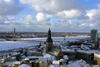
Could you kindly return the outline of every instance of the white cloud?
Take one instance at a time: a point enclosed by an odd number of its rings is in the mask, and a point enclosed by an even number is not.
[[[28,32],[32,31],[30,32],[47,32],[50,27],[52,30],[52,32],[80,32],[80,31],[84,32],[85,30],[85,32],[89,31],[94,28],[95,28],[96,25],[94,24],[87,24],[84,22],[79,22],[72,20],[70,20],[66,22],[55,22],[48,24],[46,24],[39,22],[38,23],[33,21],[34,20],[28,20],[24,21],[20,21],[16,22],[12,21],[7,21],[3,22],[6,24],[0,24],[0,28],[2,25],[3,27],[8,29],[10,32],[12,28],[16,27],[17,31],[23,32],[27,31]],[[9,23],[9,28],[8,26]],[[100,28],[99,26],[98,28]],[[4,30],[6,30],[5,28]]]
[[[4,23],[11,23],[11,21],[4,21]]]
[[[49,17],[52,17],[52,15],[45,14],[40,12],[40,14],[39,12],[36,16],[37,21],[39,22],[43,21],[47,21],[51,18]]]
[[[35,18],[31,15],[24,15],[24,18],[27,19],[31,19],[31,20]]]
[[[98,4],[99,9],[100,8],[100,4]]]
[[[90,27],[95,27],[95,25],[94,24],[90,24]]]
[[[6,2],[11,2],[11,0],[3,0]]]
[[[82,14],[83,14],[81,11],[77,10],[68,10],[70,11],[65,11],[59,12],[58,11],[57,16],[61,18],[65,18],[70,19],[79,18],[83,16]]]
[[[44,11],[48,13],[49,12],[60,12],[66,10],[76,9],[77,11],[77,9],[83,11],[87,9],[86,7],[80,4],[79,4],[78,0],[73,1],[75,0],[42,0],[40,3],[40,0],[18,0],[21,1],[19,2],[23,4],[27,4],[31,5],[31,9],[37,11],[37,12]]]
[[[0,15],[4,16],[5,15],[14,15],[18,14],[21,10],[23,10],[22,6],[21,8],[19,7],[18,6],[15,1],[16,0],[0,0]]]
[[[13,17],[7,16],[8,20],[15,20],[15,18]]]
[[[92,10],[88,10],[86,16],[88,17],[87,20],[87,21],[96,22],[100,22],[100,17],[99,19],[100,15],[100,9],[90,9]]]
[[[85,5],[80,4],[79,0],[42,0],[40,3],[40,0],[19,0],[21,4],[22,7],[22,4],[28,4],[30,9],[33,11],[35,17],[32,16],[34,15],[26,15],[22,16],[25,18],[19,17],[18,19],[20,20],[15,21],[15,18],[14,17],[10,17],[9,15],[14,15],[19,13],[23,8],[21,8],[15,2],[15,0],[0,0],[0,24],[3,26],[2,22],[5,23],[5,27],[4,25],[5,28],[8,23],[10,27],[11,28],[7,27],[9,30],[14,27],[18,28],[18,30],[22,29],[22,31],[31,31],[33,30],[35,32],[45,32],[47,31],[49,27],[53,30],[51,31],[58,32],[56,31],[60,32],[69,31],[69,32],[76,31],[76,32],[81,31],[91,31],[89,30],[97,26],[98,26],[98,29],[100,24],[96,23],[99,25],[97,25],[93,23],[86,23],[88,22],[87,21],[89,22],[98,22],[100,21],[99,16],[100,18],[100,9],[93,9],[89,10],[86,12],[87,7],[83,6]],[[51,20],[50,21],[50,22],[47,21]],[[99,6],[100,8],[100,5],[98,5]],[[8,16],[4,16],[5,15],[6,15]],[[24,20],[27,19],[29,20]],[[85,20],[86,20],[87,20],[86,22]],[[83,20],[80,20],[81,19]]]
[[[6,16],[0,16],[0,22],[9,21],[14,21],[16,19],[14,17]]]
[[[18,1],[22,4],[27,4],[31,6],[28,8],[32,9],[30,10],[37,13],[36,18],[37,21],[39,22],[44,21],[48,22],[50,18],[55,18],[53,17],[58,16],[56,18],[63,22],[64,21],[65,23],[66,19],[84,19],[85,18],[83,14],[84,14],[87,8],[87,7],[79,3],[79,0],[42,0],[40,3],[40,0],[20,0]]]

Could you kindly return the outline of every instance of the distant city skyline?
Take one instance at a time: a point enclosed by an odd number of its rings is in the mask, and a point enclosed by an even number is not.
[[[52,32],[89,32],[93,29],[97,29],[99,34],[100,32],[100,0],[41,0],[43,1],[39,0],[0,0],[0,32],[12,32],[15,27],[17,32],[47,32],[49,28],[50,28]]]

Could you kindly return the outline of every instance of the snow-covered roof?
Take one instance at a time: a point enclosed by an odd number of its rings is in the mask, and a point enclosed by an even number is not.
[[[44,46],[39,47],[42,48],[44,48]]]
[[[96,52],[96,50],[77,50],[77,52],[86,53],[91,53],[89,54]]]
[[[25,58],[24,60],[29,60],[29,58]]]
[[[53,64],[60,64],[60,62],[55,60],[54,59]]]
[[[39,56],[29,56],[26,58],[32,59],[39,58]]]
[[[69,46],[63,46],[61,45],[62,50],[63,49],[65,49]]]
[[[43,57],[47,58],[52,56],[49,54],[45,54]]]
[[[53,65],[49,65],[49,67],[67,67],[67,65],[63,65],[55,64],[51,64]]]
[[[17,57],[11,57],[11,59],[15,59]]]
[[[71,48],[74,50],[80,50],[82,48]]]
[[[5,65],[12,66],[14,66],[16,64],[21,64],[21,62],[20,61],[16,61],[14,62],[6,62]]]
[[[92,65],[92,67],[100,67],[99,65]]]
[[[12,55],[17,55],[21,53],[15,52],[13,52]]]
[[[34,50],[29,50],[29,52],[38,52],[36,50],[32,51]]]
[[[65,59],[61,59],[58,61],[62,62],[65,62]]]
[[[75,52],[75,50],[71,49],[61,49],[63,53],[64,52]]]
[[[71,45],[71,47],[80,47],[76,45],[75,45]]]
[[[64,46],[69,45],[68,41],[63,41],[60,43]]]
[[[14,66],[14,63],[12,62],[6,62],[5,65],[12,66]]]
[[[15,61],[14,64],[21,64],[21,61]]]
[[[31,47],[28,49],[34,49],[36,47]]]
[[[94,52],[94,56],[100,57],[100,52]]]
[[[86,40],[84,43],[88,43]]]
[[[73,61],[68,61],[68,63],[69,65],[75,62]]]
[[[66,55],[65,55],[62,57],[66,60],[68,60],[68,56]]]
[[[51,64],[53,65],[49,65],[49,67],[60,67],[60,65],[58,64]]]
[[[32,67],[26,64],[23,64],[18,67]]]
[[[44,57],[40,57],[40,60],[43,60],[47,65],[47,62],[51,61],[51,62],[57,58],[54,56],[44,56],[46,57],[42,56]]]
[[[84,67],[86,65],[86,61],[82,60],[78,60],[77,62],[76,60],[74,64],[73,62],[68,65],[70,67]]]
[[[27,56],[24,55],[20,57],[24,58]]]
[[[68,67],[82,67],[78,64],[80,63],[75,63],[68,65]]]
[[[80,63],[81,66],[84,67],[86,65],[86,61],[82,60],[79,60],[75,62]]]

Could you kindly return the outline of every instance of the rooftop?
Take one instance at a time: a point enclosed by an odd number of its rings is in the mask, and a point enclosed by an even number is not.
[[[75,50],[71,49],[61,49],[63,53],[64,52],[75,52]]]
[[[23,64],[18,67],[32,67],[26,64]]]
[[[76,52],[86,53],[90,54],[96,52],[96,50],[79,50]]]
[[[94,52],[94,56],[100,57],[100,52]]]

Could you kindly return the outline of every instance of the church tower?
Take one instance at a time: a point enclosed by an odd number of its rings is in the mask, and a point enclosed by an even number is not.
[[[46,42],[46,52],[49,52],[53,47],[53,41],[51,37],[51,31],[49,27],[48,36]]]

